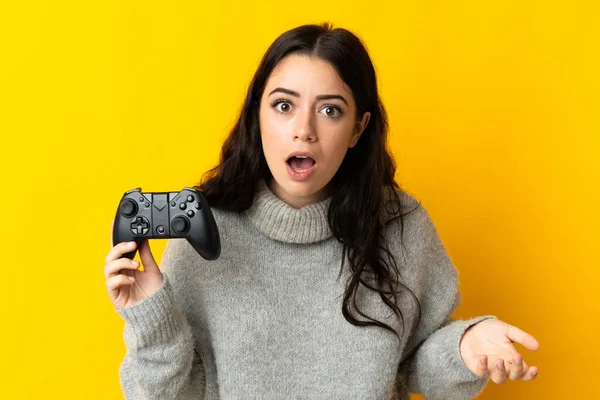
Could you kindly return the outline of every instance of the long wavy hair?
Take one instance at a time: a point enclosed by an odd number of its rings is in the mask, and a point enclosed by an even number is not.
[[[400,272],[394,257],[386,245],[384,230],[386,224],[399,217],[403,232],[404,226],[402,207],[398,186],[394,179],[396,166],[386,147],[388,125],[386,112],[379,97],[375,70],[365,47],[357,36],[343,28],[333,28],[328,22],[320,25],[303,25],[283,33],[268,48],[251,81],[238,119],[223,145],[219,164],[204,174],[199,184],[195,186],[201,190],[212,207],[241,212],[247,210],[252,205],[259,180],[269,181],[272,177],[263,152],[259,124],[259,106],[266,82],[272,71],[285,56],[295,54],[315,56],[331,64],[351,90],[357,106],[356,115],[357,121],[367,110],[372,115],[357,145],[348,150],[340,167],[331,181],[332,197],[328,211],[328,223],[333,234],[343,246],[340,275],[346,264],[351,272],[343,297],[342,312],[347,321],[358,326],[375,325],[391,331],[401,338],[392,327],[365,314],[357,305],[357,292],[360,285],[379,294],[380,298],[404,324],[404,318],[397,302],[398,285],[406,288],[418,305],[418,321],[421,317],[420,304],[414,293],[399,281]],[[390,219],[380,217],[388,214]]]

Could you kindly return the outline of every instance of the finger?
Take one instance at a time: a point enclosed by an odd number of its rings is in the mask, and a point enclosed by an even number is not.
[[[517,355],[513,355],[511,362],[510,370],[508,373],[508,379],[512,380],[516,380],[520,379],[523,373],[523,363],[522,356],[519,354],[515,354]]]
[[[529,368],[526,373],[523,374],[523,378],[522,379],[523,381],[527,381],[532,380],[536,378],[538,373],[538,368],[534,366],[533,366]]]
[[[504,365],[504,361],[501,359],[494,361],[492,369],[490,376],[491,380],[497,384],[503,384],[506,380],[506,373]]]
[[[105,265],[104,271],[104,275],[106,279],[108,279],[114,276],[119,274],[123,269],[130,270],[134,270],[138,269],[140,265],[139,262],[125,258],[120,258],[122,259],[115,260]]]
[[[524,360],[523,362],[523,370],[522,377],[526,377],[524,376],[528,373],[530,373],[530,368],[526,362]]]
[[[108,263],[117,259],[121,258],[124,254],[133,250],[137,247],[135,242],[121,242],[112,248],[107,255],[104,262]]]
[[[488,366],[487,361],[487,355],[484,355],[479,358],[476,370],[476,375],[482,378],[488,376],[489,374]]]
[[[534,351],[539,350],[540,346],[539,342],[531,335],[523,331],[517,327],[509,325],[508,332],[507,336],[514,342],[520,343],[528,349]]]
[[[155,261],[150,248],[148,240],[146,239],[140,243],[140,248],[139,250],[140,254],[140,258],[143,264],[145,272],[158,272],[160,271]]]
[[[524,367],[524,371],[521,379],[524,381],[529,381],[534,379],[538,376],[539,370],[540,369],[536,366],[530,366],[526,368]],[[523,365],[526,366],[526,363]]]
[[[523,363],[523,370],[522,377],[525,377],[526,375],[531,373],[530,367],[531,368],[523,359],[522,365]]]
[[[113,236],[114,222],[114,218],[111,223],[110,238],[110,244],[111,242],[110,248],[112,248],[114,247],[113,240]]]
[[[107,291],[112,299],[118,295],[118,290],[123,286],[130,285],[135,282],[135,278],[124,275],[117,275],[110,278],[106,281],[106,285]]]

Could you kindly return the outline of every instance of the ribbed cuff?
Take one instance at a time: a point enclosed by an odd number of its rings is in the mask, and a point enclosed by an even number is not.
[[[182,328],[185,318],[182,313],[178,309],[173,295],[173,291],[167,276],[163,274],[163,284],[158,290],[142,300],[134,304],[117,311],[120,316],[126,321],[125,340],[128,347],[133,350],[157,343],[163,343],[169,340]]]
[[[453,343],[451,357],[449,361],[451,362],[453,367],[452,369],[455,375],[454,378],[458,381],[472,382],[480,380],[484,381],[488,378],[483,378],[478,376],[471,371],[463,360],[460,353],[460,344],[463,336],[467,329],[472,326],[487,319],[498,318],[495,316],[489,315],[487,316],[482,316],[463,321],[460,320],[452,323],[451,326],[452,331],[447,333],[448,335],[448,340]]]

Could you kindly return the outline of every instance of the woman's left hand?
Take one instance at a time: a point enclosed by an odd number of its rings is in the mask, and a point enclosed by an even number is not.
[[[519,343],[529,350],[536,351],[540,348],[539,342],[531,335],[516,327],[496,319],[487,319],[468,328],[460,343],[460,354],[467,367],[475,374],[480,377],[485,377],[489,375],[491,380],[498,384],[503,384],[507,378],[511,380],[521,379],[528,381],[536,378],[539,369],[534,366],[529,367],[523,360],[521,355],[514,346],[513,342]]]

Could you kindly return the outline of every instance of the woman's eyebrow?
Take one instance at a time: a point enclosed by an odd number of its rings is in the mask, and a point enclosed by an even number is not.
[[[292,90],[286,89],[287,88],[278,87],[269,93],[269,96],[273,94],[274,93],[279,92],[287,94],[296,97],[300,97],[299,93]],[[348,103],[343,96],[339,95],[320,95],[316,96],[316,100],[321,100],[338,99],[342,101],[347,105],[348,105]]]

